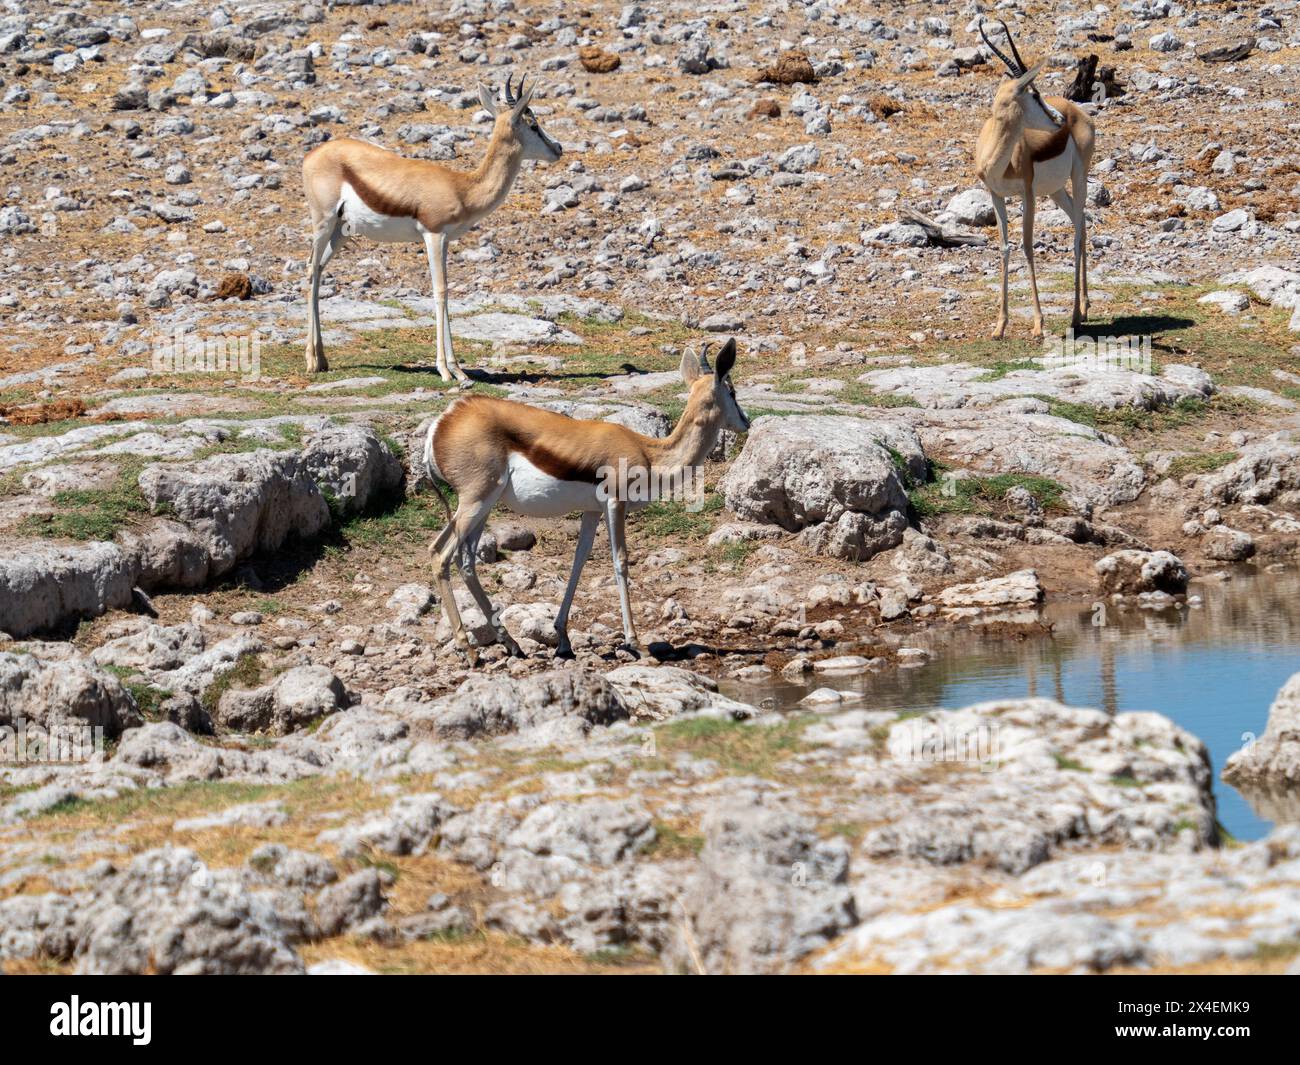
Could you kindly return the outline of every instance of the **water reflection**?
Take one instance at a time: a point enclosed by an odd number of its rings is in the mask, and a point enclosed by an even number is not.
[[[917,633],[905,642],[933,653],[926,665],[851,677],[818,676],[806,685],[776,679],[758,684],[723,682],[727,693],[752,702],[771,697],[782,707],[793,707],[813,686],[860,692],[863,706],[876,709],[923,710],[958,707],[992,699],[1042,695],[1070,705],[1100,707],[1112,713],[1124,710],[1154,710],[1166,715],[1207,742],[1217,774],[1227,756],[1264,729],[1269,705],[1285,681],[1300,668],[1300,575],[1263,573],[1222,582],[1198,583],[1191,589],[1204,603],[1155,612],[1106,604],[1104,619],[1087,603],[1048,606],[1040,616],[1052,625],[1052,635],[1019,640],[940,631]],[[1288,796],[1251,796],[1255,809],[1235,789],[1216,781],[1220,821],[1236,837],[1249,840],[1265,834],[1272,820],[1300,820],[1300,801]]]

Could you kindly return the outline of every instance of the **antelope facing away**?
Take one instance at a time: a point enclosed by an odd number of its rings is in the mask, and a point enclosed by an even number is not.
[[[494,101],[490,89],[480,85],[481,104],[494,116],[494,127],[485,156],[474,171],[458,171],[430,161],[406,158],[367,142],[343,138],[326,141],[309,152],[303,162],[304,184],[313,227],[306,363],[308,373],[327,370],[319,316],[319,288],[323,269],[345,237],[360,236],[383,242],[422,242],[427,254],[436,302],[437,368],[442,380],[469,380],[452,352],[447,303],[447,244],[499,206],[507,196],[525,158],[555,163],[562,156],[562,147],[543,131],[529,106],[533,90],[524,91],[522,78],[517,94],[511,93],[509,77],[500,103]]]
[[[981,129],[975,150],[975,172],[989,190],[998,222],[1001,258],[1001,299],[999,317],[991,336],[1002,339],[1008,322],[1008,270],[1010,250],[1005,197],[1023,196],[1022,232],[1034,306],[1032,337],[1042,338],[1043,330],[1033,252],[1033,230],[1036,198],[1049,195],[1073,220],[1074,298],[1072,325],[1077,329],[1087,317],[1088,305],[1085,229],[1087,179],[1094,148],[1094,122],[1075,104],[1061,97],[1042,98],[1032,84],[1043,65],[1027,70],[1005,23],[1001,23],[1015,60],[998,51],[979,25],[986,44],[1007,67],[1013,80],[1003,81],[995,95],[992,114]],[[1072,193],[1064,191],[1068,180]]]
[[[659,497],[653,485],[680,484],[685,471],[698,466],[713,449],[723,428],[746,432],[750,422],[738,404],[730,376],[736,352],[734,338],[722,346],[714,369],[688,349],[681,360],[680,373],[690,390],[686,407],[674,430],[665,438],[649,437],[613,423],[572,418],[521,403],[485,397],[458,398],[429,429],[424,446],[424,464],[431,477],[450,486],[458,495],[458,509],[431,546],[440,598],[458,645],[474,660],[451,587],[450,569],[457,556],[466,586],[503,645],[515,656],[523,653],[504,627],[475,573],[475,553],[490,512],[499,500],[521,516],[554,517],[581,510],[581,521],[571,575],[555,620],[559,657],[573,657],[566,626],[575,591],[602,516],[607,524],[621,609],[626,648],[639,656],[638,640],[630,608],[625,514]]]

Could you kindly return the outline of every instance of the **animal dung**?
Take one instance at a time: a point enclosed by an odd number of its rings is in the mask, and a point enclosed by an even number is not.
[[[756,81],[780,84],[816,83],[818,79],[814,69],[805,52],[794,50],[782,53],[774,65],[760,69],[757,73]]]
[[[621,60],[618,55],[604,50],[595,45],[582,47],[579,51],[579,59],[584,69],[591,73],[607,73],[615,70],[621,65]]]
[[[251,280],[246,273],[229,273],[222,278],[216,291],[211,298],[215,300],[235,298],[245,300],[252,298],[253,288]]]

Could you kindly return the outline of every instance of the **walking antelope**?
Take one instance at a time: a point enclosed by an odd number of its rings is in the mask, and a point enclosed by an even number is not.
[[[1075,104],[1061,97],[1042,98],[1032,84],[1043,64],[1027,70],[1005,22],[1001,22],[1015,60],[1008,58],[990,42],[981,22],[979,29],[986,44],[1008,69],[1013,80],[1003,82],[995,95],[992,116],[984,123],[975,148],[975,172],[989,190],[998,223],[1001,259],[1001,298],[999,318],[991,336],[1001,339],[1007,327],[1009,245],[1006,196],[1023,196],[1022,232],[1034,306],[1032,336],[1042,338],[1043,331],[1033,252],[1033,230],[1036,198],[1049,195],[1071,218],[1074,231],[1074,300],[1072,324],[1077,329],[1088,315],[1085,218],[1087,179],[1094,148],[1094,127],[1091,119]],[[1069,180],[1072,194],[1064,190]]]
[[[680,484],[685,469],[698,466],[713,449],[723,428],[746,432],[750,422],[738,404],[730,376],[737,352],[733,338],[720,349],[715,369],[709,368],[704,348],[698,358],[689,348],[681,359],[680,372],[689,389],[687,406],[672,432],[665,438],[651,438],[614,423],[576,419],[517,402],[485,397],[458,398],[428,430],[423,458],[430,477],[449,485],[458,495],[458,508],[429,549],[436,559],[436,578],[442,604],[458,644],[474,660],[451,588],[450,568],[457,555],[465,584],[499,639],[513,655],[523,653],[503,626],[475,573],[475,553],[489,514],[498,500],[525,516],[554,517],[581,510],[582,515],[571,575],[555,620],[559,657],[573,657],[566,627],[576,588],[602,516],[608,529],[627,649],[640,654],[630,606],[625,525],[626,511],[643,506],[658,495],[637,490],[636,485]]]
[[[309,152],[303,162],[303,178],[313,227],[306,353],[307,372],[328,370],[319,321],[319,288],[323,269],[345,237],[356,235],[383,242],[423,242],[431,272],[436,308],[437,368],[442,380],[469,380],[452,352],[447,303],[446,264],[448,243],[502,204],[526,158],[555,163],[562,156],[562,147],[543,131],[529,107],[533,89],[524,90],[522,78],[516,94],[511,92],[509,77],[500,103],[494,101],[490,89],[480,85],[481,105],[494,116],[494,127],[484,158],[474,171],[457,171],[431,161],[407,158],[369,143],[345,138],[326,141]]]

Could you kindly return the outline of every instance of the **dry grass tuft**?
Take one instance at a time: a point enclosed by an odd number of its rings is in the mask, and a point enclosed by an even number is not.
[[[868,99],[867,103],[877,119],[885,119],[895,114],[904,112],[906,108],[901,102],[883,93],[874,93]]]
[[[32,425],[63,421],[81,417],[86,411],[85,403],[79,399],[61,399],[49,402],[6,407],[0,407],[0,418],[12,425]]]

